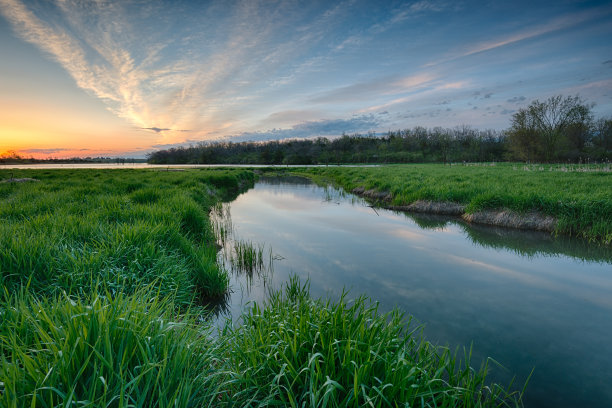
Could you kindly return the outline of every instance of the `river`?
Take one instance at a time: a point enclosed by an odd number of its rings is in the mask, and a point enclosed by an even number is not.
[[[350,297],[365,294],[379,303],[381,312],[396,308],[415,317],[413,321],[424,325],[424,334],[429,341],[455,349],[473,348],[472,365],[478,366],[489,356],[504,367],[492,365],[490,379],[506,385],[516,375],[515,383],[521,385],[534,369],[525,396],[526,407],[612,407],[612,296],[612,250],[565,237],[558,238],[542,233],[470,225],[457,218],[400,213],[371,207],[362,199],[335,189],[317,186],[304,179],[268,179],[258,180],[255,187],[224,206],[222,217],[234,232],[233,238],[261,245],[271,266],[255,274],[231,273],[232,292],[221,314],[236,319],[251,301],[263,301],[269,288],[278,288],[292,273],[310,281],[311,295],[338,298],[344,289],[350,290]]]

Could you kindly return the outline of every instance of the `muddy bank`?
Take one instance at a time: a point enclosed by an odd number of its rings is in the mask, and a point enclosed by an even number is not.
[[[554,217],[536,212],[531,212],[522,214],[506,209],[501,210],[489,210],[477,212],[469,214],[466,213],[462,214],[462,218],[469,222],[513,228],[526,229],[551,232],[554,231],[558,220]]]
[[[399,211],[409,211],[414,212],[447,215],[460,215],[464,214],[465,208],[467,206],[449,202],[438,202],[423,200],[417,200],[409,205],[403,206],[398,206],[388,205],[386,208]]]
[[[551,232],[555,230],[557,223],[557,219],[551,216],[542,214],[534,211],[522,214],[507,209],[489,210],[480,211],[473,213],[465,213],[466,205],[449,202],[439,202],[424,200],[418,200],[408,205],[401,206],[391,205],[392,195],[390,192],[382,192],[375,190],[366,190],[362,187],[358,187],[352,190],[352,193],[376,202],[385,208],[398,211],[404,211],[435,214],[460,216],[466,221],[472,223],[483,224],[503,227]]]

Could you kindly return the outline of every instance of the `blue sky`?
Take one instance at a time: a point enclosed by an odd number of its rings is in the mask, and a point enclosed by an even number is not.
[[[513,112],[533,101],[558,94],[578,95],[595,104],[595,116],[612,116],[612,3],[589,1],[320,1],[34,1],[0,0],[0,133],[0,151],[11,149],[37,156],[140,155],[157,148],[206,140],[260,140],[318,136],[407,128],[468,125],[478,128],[506,129]]]

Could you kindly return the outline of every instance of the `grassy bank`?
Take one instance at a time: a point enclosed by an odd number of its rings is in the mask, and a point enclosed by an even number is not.
[[[1,407],[100,407],[305,406],[474,406],[516,406],[518,394],[510,394],[505,388],[486,383],[486,368],[472,369],[447,350],[424,341],[417,330],[410,330],[400,314],[380,315],[367,299],[328,301],[310,299],[307,287],[294,280],[272,295],[267,303],[254,306],[238,328],[228,326],[215,337],[210,323],[202,319],[201,300],[223,294],[227,291],[228,274],[217,265],[215,239],[208,212],[221,198],[230,198],[254,181],[252,171],[211,169],[172,172],[144,170],[28,170],[0,173],[0,179],[29,178],[37,181],[0,183],[0,401]]]
[[[402,165],[365,168],[322,168],[300,169],[298,173],[322,182],[332,182],[348,191],[361,188],[390,194],[386,204],[396,206],[406,206],[418,200],[426,200],[464,204],[466,214],[491,209],[508,209],[523,214],[534,211],[555,217],[557,221],[554,232],[576,236],[608,245],[612,244],[612,173],[595,167],[590,172],[588,166],[571,168],[561,165],[539,165],[505,164],[469,166],[459,165],[424,164],[420,165]]]
[[[247,171],[215,170],[180,172],[121,170],[65,170],[25,171],[15,172],[14,178],[32,178],[38,181],[0,183],[0,268],[2,285],[10,291],[27,284],[33,291],[48,294],[63,293],[81,295],[90,293],[92,283],[101,282],[110,290],[131,293],[138,288],[155,282],[162,295],[174,294],[180,304],[188,305],[195,292],[207,297],[219,296],[227,291],[227,275],[216,266],[215,238],[207,216],[210,207],[221,198],[238,192],[240,183],[253,183],[253,174]],[[0,178],[10,180],[9,173],[5,171]]]

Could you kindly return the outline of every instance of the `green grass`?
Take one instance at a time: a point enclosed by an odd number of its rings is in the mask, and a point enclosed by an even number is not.
[[[445,165],[437,164],[384,166],[368,168],[322,168],[300,169],[292,172],[308,176],[323,183],[332,182],[348,191],[358,187],[392,193],[392,205],[406,205],[418,200],[449,201],[467,205],[467,213],[486,209],[506,208],[522,213],[535,210],[558,218],[556,233],[566,234],[609,245],[612,243],[612,172],[593,167],[583,166],[576,169],[561,165],[549,165],[527,166],[520,164],[499,164],[486,166]]]
[[[83,295],[90,293],[92,284],[102,282],[112,291],[134,292],[138,288],[156,282],[163,296],[172,294],[180,304],[188,305],[196,291],[207,297],[221,296],[227,289],[227,274],[216,265],[215,237],[208,216],[208,211],[220,198],[238,192],[239,181],[252,184],[252,172],[231,170],[198,170],[179,172],[128,170],[55,170],[50,172],[20,171],[14,177],[34,177],[41,182],[0,184],[0,282],[11,291],[28,282],[32,290],[46,294],[65,293]],[[223,180],[217,187],[215,180]]]
[[[211,381],[218,365],[217,346],[210,336],[210,327],[198,324],[197,316],[187,313],[179,316],[174,312],[176,305],[167,297],[162,298],[155,291],[145,288],[136,291],[133,295],[112,294],[99,288],[81,299],[62,296],[39,299],[23,291],[6,303],[0,328],[0,403],[2,407],[196,407],[205,406],[214,396],[216,384]]]
[[[248,241],[236,240],[233,245],[233,255],[230,259],[231,262],[236,269],[251,274],[254,272],[262,271],[266,266],[264,254],[264,244],[258,244]]]
[[[349,302],[346,296],[337,302],[310,299],[306,286],[294,279],[282,290],[272,292],[267,303],[254,305],[237,328],[228,324],[221,332],[212,336],[212,323],[203,316],[202,300],[227,295],[228,273],[217,264],[216,236],[208,212],[224,213],[218,200],[230,198],[255,179],[252,172],[243,170],[196,170],[177,172],[130,170],[17,170],[14,177],[33,177],[41,182],[0,184],[0,407],[137,407],[276,406],[423,406],[520,406],[519,395],[509,393],[506,388],[486,383],[486,366],[476,370],[469,367],[469,354],[461,358],[423,340],[418,329],[411,329],[399,313],[381,315],[365,297]],[[263,248],[243,243],[233,250],[243,255],[245,266],[260,264]],[[218,230],[231,235],[231,222],[214,226]],[[8,178],[7,172],[0,171],[0,178]]]
[[[420,327],[410,328],[407,320],[397,311],[385,315],[377,313],[377,305],[362,296],[349,302],[346,292],[338,302],[310,299],[307,283],[303,285],[296,279],[291,279],[283,290],[273,292],[265,306],[255,305],[243,318],[243,325],[224,334],[231,342],[228,350],[229,398],[239,406],[343,407],[380,406],[449,407],[512,406],[517,405],[518,394],[510,394],[502,386],[486,384],[487,367],[475,370],[469,366],[469,353],[461,360],[447,349],[435,346],[422,339]]]

